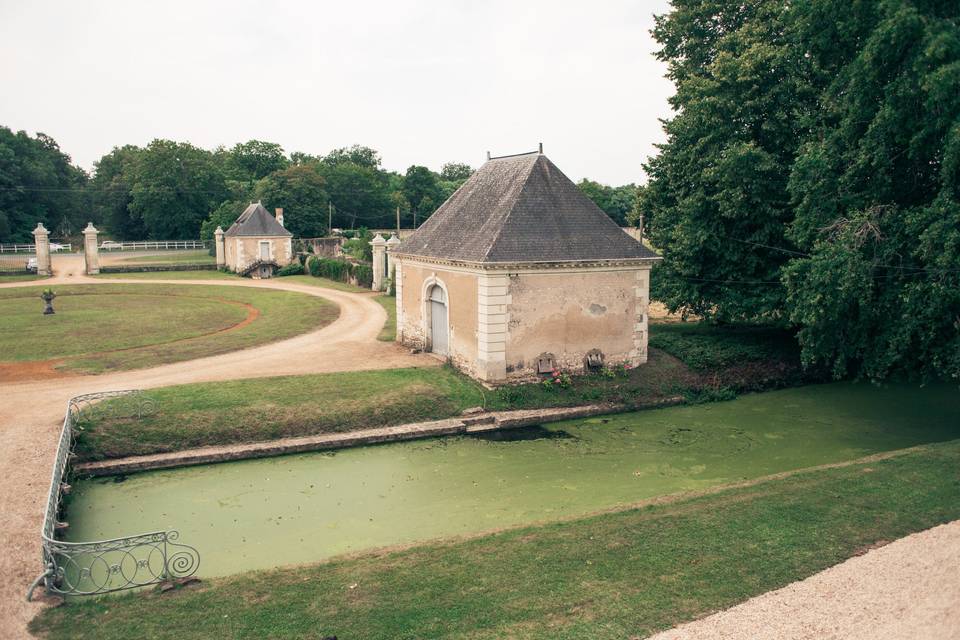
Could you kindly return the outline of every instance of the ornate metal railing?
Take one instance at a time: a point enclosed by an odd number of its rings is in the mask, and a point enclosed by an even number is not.
[[[152,532],[108,540],[85,542],[70,542],[58,540],[56,536],[66,525],[58,521],[63,497],[69,490],[68,481],[76,429],[85,421],[107,417],[142,417],[156,410],[154,402],[138,391],[114,391],[77,396],[69,400],[54,463],[42,531],[42,558],[44,571],[32,584],[27,595],[28,601],[37,586],[43,583],[48,594],[71,595],[93,595],[146,586],[193,575],[199,567],[199,554],[195,548],[177,542],[180,533],[174,531]]]

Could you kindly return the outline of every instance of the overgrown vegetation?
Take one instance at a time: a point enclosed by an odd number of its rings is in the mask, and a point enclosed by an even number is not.
[[[805,364],[826,366],[836,376],[863,375],[880,380],[900,371],[920,377],[960,378],[960,120],[960,4],[922,1],[842,2],[826,0],[784,4],[775,0],[741,3],[712,0],[676,0],[669,14],[658,17],[654,34],[677,90],[671,101],[676,113],[665,125],[668,141],[646,167],[651,182],[642,191],[639,211],[648,215],[652,242],[662,249],[665,260],[652,279],[659,297],[671,308],[728,321],[791,323],[797,327]]]
[[[430,543],[399,551],[366,554],[316,565],[247,573],[163,594],[157,592],[81,601],[43,610],[29,628],[46,637],[107,640],[132,637],[169,638],[292,638],[332,636],[369,639],[436,638],[617,639],[643,637],[806,577],[877,545],[960,517],[960,484],[955,481],[960,458],[960,441],[920,447],[900,455],[832,468],[802,472],[708,495],[543,526],[526,527],[468,540]]]
[[[350,283],[355,280],[357,285],[368,290],[372,285],[373,273],[370,265],[353,263],[347,260],[317,256],[313,256],[307,259],[307,269],[311,276],[326,278],[331,280]]]

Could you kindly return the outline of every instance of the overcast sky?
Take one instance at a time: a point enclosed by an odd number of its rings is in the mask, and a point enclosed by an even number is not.
[[[668,116],[672,86],[664,77],[665,67],[652,56],[656,46],[649,34],[653,14],[666,12],[667,1],[414,1],[264,2],[242,1],[98,1],[0,0],[0,126],[50,134],[84,169],[115,146],[168,138],[210,148],[256,138],[280,143],[287,150],[323,154],[336,147],[363,144],[380,150],[386,169],[402,171],[415,162],[436,169],[449,160],[481,165],[488,149],[496,156],[532,150],[542,140],[546,154],[575,181],[585,176],[614,185],[644,181],[641,164],[663,138],[659,118]]]

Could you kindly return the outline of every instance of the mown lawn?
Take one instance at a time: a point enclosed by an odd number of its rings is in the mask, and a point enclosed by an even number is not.
[[[279,340],[322,327],[335,319],[339,312],[336,305],[319,298],[294,293],[247,288],[177,285],[104,284],[56,287],[55,315],[43,316],[39,286],[0,290],[0,354],[4,361],[63,360],[61,367],[86,373],[140,368],[217,354]],[[253,320],[244,326],[232,328],[245,320]]]
[[[378,340],[383,341],[391,342],[396,340],[396,298],[392,296],[381,295],[374,298],[385,310],[388,316],[385,324],[378,336]]]
[[[44,610],[30,625],[31,631],[53,638],[109,640],[134,637],[165,638],[363,638],[369,640],[429,638],[595,640],[643,637],[809,576],[879,543],[960,518],[960,441],[920,447],[891,458],[805,472],[711,494],[543,526],[521,528],[473,539],[430,543],[399,551],[366,554],[315,565],[242,574],[163,594],[157,592],[89,600]]]
[[[26,273],[24,274],[0,274],[0,283],[13,282],[40,280],[47,278],[49,276],[40,276],[33,274]]]
[[[240,277],[237,274],[215,270],[193,270],[189,271],[167,271],[133,272],[102,273],[92,277],[106,279],[112,279],[117,278],[121,279],[142,280],[199,280],[222,279],[235,279]]]
[[[445,418],[459,413],[465,408],[483,404],[482,386],[447,368],[403,369],[292,376],[182,385],[146,391],[146,395],[156,401],[157,411],[140,419],[117,418],[85,423],[76,447],[79,457],[87,460],[164,452],[209,445],[270,440],[285,437],[344,431],[415,421]]]
[[[154,254],[129,256],[123,257],[108,252],[103,254],[105,264],[117,263],[127,265],[133,265],[144,264],[148,265],[171,264],[185,264],[189,265],[204,264],[215,264],[216,258],[206,250],[173,250]]]

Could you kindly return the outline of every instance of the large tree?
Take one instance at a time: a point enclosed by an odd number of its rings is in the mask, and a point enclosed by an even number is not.
[[[130,212],[141,219],[149,237],[155,239],[168,239],[197,238],[202,223],[212,211],[231,195],[222,170],[212,153],[189,144],[165,140],[154,140],[143,151],[133,170],[131,194]]]
[[[806,78],[808,62],[798,51],[789,28],[790,5],[779,0],[733,3],[722,0],[675,0],[671,13],[657,17],[653,36],[662,45],[657,57],[668,63],[668,74],[677,87],[671,102],[675,115],[665,122],[667,141],[645,167],[650,180],[639,205],[650,221],[650,236],[665,258],[656,275],[656,292],[671,310],[696,313],[722,320],[782,319],[785,293],[780,281],[781,268],[790,256],[791,244],[785,237],[786,225],[793,219],[787,187],[791,167],[804,133],[801,116],[814,106],[816,95]]]
[[[635,184],[630,184],[617,187],[612,187],[583,178],[577,185],[583,193],[589,197],[592,201],[620,226],[625,226],[629,223],[628,217],[635,208],[637,190]]]
[[[439,176],[426,167],[417,165],[413,165],[408,168],[404,176],[402,190],[403,195],[410,206],[411,213],[413,217],[412,226],[418,226],[432,214],[445,198],[440,182]]]
[[[786,274],[790,319],[802,326],[799,335],[805,361],[830,365],[837,376],[857,373],[881,379],[896,371],[960,379],[960,21],[960,4],[953,2],[887,0],[880,2],[840,3],[822,1],[798,5],[795,28],[819,79],[828,84],[820,100],[821,109],[807,123],[811,131],[793,167],[789,189],[796,215],[788,235],[804,255],[793,260]]]
[[[289,231],[298,237],[321,237],[327,234],[328,205],[329,198],[324,187],[324,180],[314,165],[297,165],[272,173],[257,183],[256,196],[270,209],[283,208],[285,225]]]
[[[354,146],[333,151],[316,164],[317,169],[324,180],[326,193],[335,209],[333,226],[343,228],[392,226],[394,218],[389,174],[379,168],[379,153],[366,147]]]
[[[31,231],[41,222],[56,235],[63,236],[75,233],[91,214],[86,204],[84,190],[87,177],[82,170],[72,165],[70,157],[63,153],[54,139],[40,132],[34,138],[23,131],[15,132],[0,126],[0,242],[31,242]]]
[[[134,167],[141,155],[142,149],[131,144],[121,147],[115,148],[95,163],[94,174],[89,183],[91,201],[98,218],[102,221],[105,230],[115,238],[121,240],[139,240],[146,238],[146,229],[141,218],[130,211],[129,207],[132,200],[131,190],[133,185]]]
[[[255,140],[236,144],[228,151],[223,152],[226,171],[229,178],[237,181],[251,183],[261,179],[272,173],[286,168],[290,163],[285,154],[283,149],[279,144]]]

